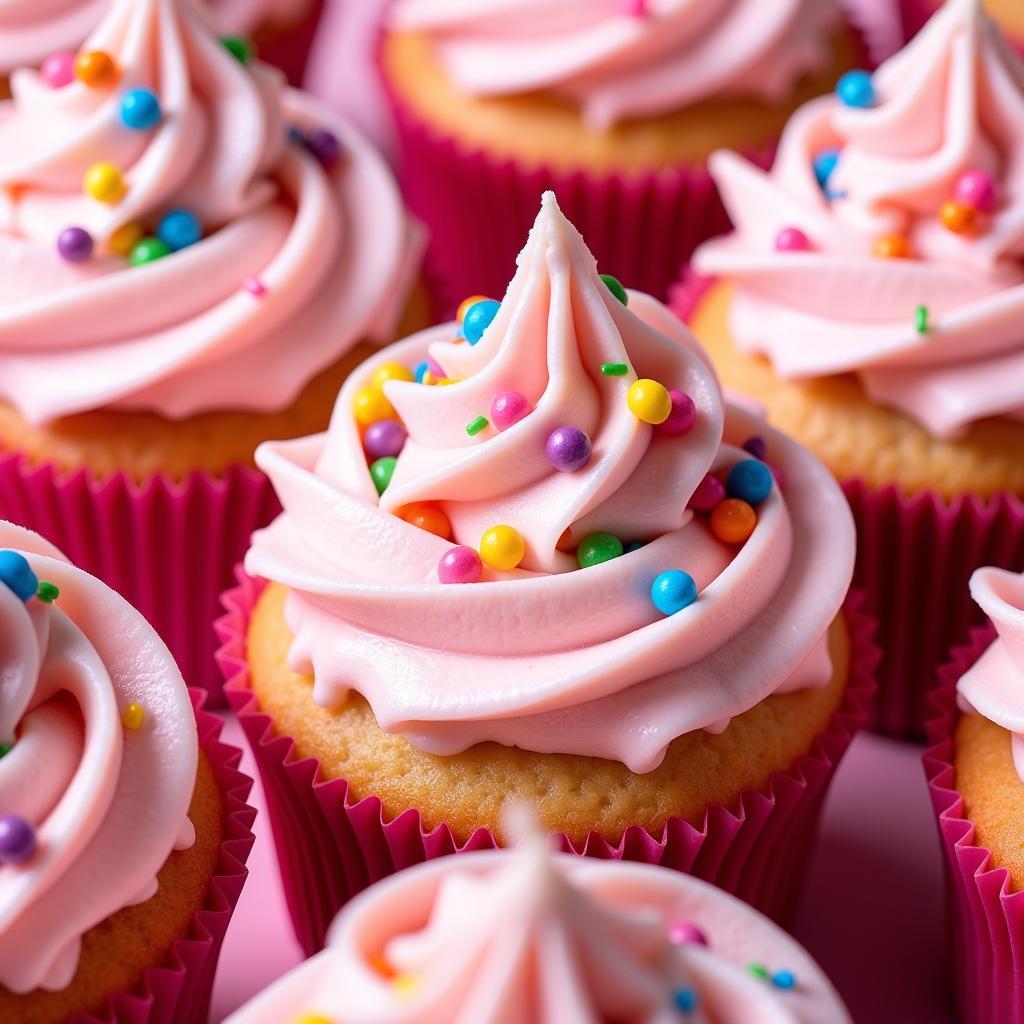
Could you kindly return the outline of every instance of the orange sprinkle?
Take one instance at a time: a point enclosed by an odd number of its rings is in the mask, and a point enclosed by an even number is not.
[[[440,509],[427,503],[413,503],[402,509],[399,514],[402,519],[416,527],[446,540],[450,539],[452,535],[450,522],[444,512]]]
[[[907,259],[912,258],[912,252],[910,244],[906,236],[896,233],[879,236],[875,239],[872,249],[872,253],[876,258],[885,259]]]
[[[716,537],[726,543],[735,544],[744,543],[752,533],[757,523],[757,513],[748,503],[739,499],[726,499],[717,505],[712,513],[710,523],[712,531]]]
[[[978,220],[977,210],[971,205],[955,200],[946,200],[939,209],[939,217],[941,222],[949,231],[959,234],[971,233],[977,226]]]

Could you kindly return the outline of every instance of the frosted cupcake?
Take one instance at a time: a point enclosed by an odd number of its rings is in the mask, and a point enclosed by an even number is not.
[[[421,332],[369,359],[342,388],[328,434],[261,448],[258,456],[286,511],[253,541],[245,569],[268,586],[247,582],[224,626],[229,655],[245,657],[232,694],[262,763],[300,937],[313,949],[345,893],[395,866],[448,850],[500,841],[499,810],[510,793],[528,801],[546,830],[563,834],[568,847],[693,868],[783,916],[791,907],[817,808],[867,685],[863,621],[840,613],[852,570],[854,541],[850,515],[837,485],[812,457],[755,418],[724,406],[712,370],[687,330],[656,300],[598,276],[591,253],[548,193],[503,303],[475,302],[460,321]],[[323,792],[290,762],[311,757],[332,786]],[[396,439],[390,455],[379,450],[381,433]],[[341,837],[352,829],[361,835],[358,851]],[[762,456],[785,478],[781,489]]]
[[[0,504],[13,518],[43,528],[79,562],[122,590],[162,630],[190,682],[211,682],[209,620],[251,529],[270,518],[273,496],[252,469],[255,445],[269,437],[296,436],[326,427],[337,388],[351,367],[394,333],[405,308],[422,325],[425,313],[409,300],[419,249],[393,180],[378,156],[356,133],[301,94],[284,88],[279,73],[223,45],[192,0],[118,0],[76,59],[76,80],[57,88],[34,70],[15,73],[13,100],[0,117],[0,267]]]
[[[381,70],[397,117],[405,189],[412,209],[429,227],[437,275],[457,297],[478,292],[501,295],[539,192],[553,187],[607,270],[661,298],[698,241],[725,230],[727,223],[706,169],[706,157],[718,146],[733,146],[766,161],[790,112],[800,103],[831,88],[841,73],[864,60],[858,38],[834,0],[787,0],[697,4],[684,0],[586,0],[554,5],[525,0],[502,4],[395,0],[381,42]]]
[[[1015,227],[1023,206],[1019,125],[1024,121],[1024,69],[976,0],[952,2],[905,51],[884,64],[874,76],[847,79],[835,95],[815,101],[793,116],[770,174],[729,153],[716,154],[711,165],[736,227],[735,233],[700,247],[693,266],[715,283],[689,281],[674,303],[707,347],[724,385],[761,402],[771,421],[813,450],[845,485],[857,516],[860,551],[858,573],[879,613],[886,659],[880,709],[882,725],[895,732],[921,731],[926,689],[951,642],[963,638],[973,615],[965,590],[970,571],[984,563],[1024,566],[1024,360],[1022,244]]]
[[[205,1019],[212,975],[225,930],[244,878],[252,811],[243,803],[250,782],[234,770],[238,753],[218,743],[219,721],[196,708],[166,647],[138,613],[102,583],[72,565],[40,536],[0,521],[0,769],[0,1019],[31,1024],[97,1017],[138,1022]]]
[[[622,1024],[671,1024],[680,1020],[714,1024],[849,1024],[850,1018],[829,981],[805,951],[783,931],[735,899],[702,882],[653,866],[583,860],[549,853],[539,836],[512,852],[488,852],[421,865],[373,888],[348,906],[332,926],[327,948],[229,1018],[228,1024],[267,1024],[295,1020],[332,1024],[488,1024],[516,1020],[539,1024],[616,1021]]]
[[[969,644],[955,651],[952,661],[942,669],[928,724],[929,739],[935,744],[924,757],[946,859],[954,937],[957,996],[963,1020],[972,1024],[1007,1024],[1018,1019],[1024,996],[1018,964],[1024,947],[1024,861],[1020,837],[1020,822],[1024,813],[1024,621],[1024,575],[993,568],[978,569],[971,580],[971,594],[996,628],[974,631]]]

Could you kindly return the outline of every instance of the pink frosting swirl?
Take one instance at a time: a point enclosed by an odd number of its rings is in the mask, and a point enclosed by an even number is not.
[[[418,251],[396,187],[382,160],[360,136],[299,93],[284,89],[279,72],[254,62],[244,66],[226,51],[192,0],[117,0],[86,46],[111,53],[122,72],[116,88],[91,88],[79,82],[54,90],[34,71],[18,71],[12,79],[13,101],[0,121],[0,319],[0,393],[33,422],[100,407],[147,409],[175,418],[218,408],[270,410],[286,406],[309,379],[364,338],[384,338],[399,314]],[[137,221],[152,231],[161,214],[180,207],[195,213],[204,229],[202,241],[138,268],[108,250],[109,238],[124,224]],[[164,116],[153,130],[129,131],[119,119],[122,95],[137,86],[149,88],[158,96]],[[83,175],[98,160],[121,167],[127,188],[122,201],[107,206],[82,192]],[[292,124],[306,131],[326,126],[340,139],[343,153],[339,166],[327,171],[304,146],[287,141]],[[96,256],[84,263],[67,262],[58,252],[57,237],[70,225],[86,229],[97,242]],[[261,295],[251,294],[250,279],[262,284]]]
[[[850,1018],[819,966],[787,934],[738,900],[703,882],[665,868],[550,854],[539,837],[512,851],[491,851],[442,859],[408,870],[362,894],[341,913],[329,932],[327,948],[228,1019],[228,1024],[277,1024],[305,1013],[353,1024],[569,1024],[674,1024],[683,1019],[703,1024],[849,1024]],[[752,962],[764,966],[770,975],[789,971],[796,983],[790,990],[754,977],[747,968]],[[677,922],[705,939],[676,945],[668,937]],[[683,1016],[675,1005],[676,998],[693,1008]]]
[[[821,68],[828,55],[825,41],[839,20],[835,0],[733,0],[711,3],[694,0],[647,0],[638,4],[619,0],[499,0],[396,0],[390,19],[392,29],[429,32],[436,40],[438,57],[451,77],[468,93],[485,96],[548,90],[579,102],[586,121],[599,128],[625,118],[661,114],[713,97],[737,95],[776,101],[785,96],[804,73]]]
[[[653,770],[674,738],[693,729],[723,729],[730,719],[781,688],[822,685],[831,677],[825,635],[850,582],[854,543],[849,511],[833,479],[810,455],[754,418],[732,408],[724,418],[717,380],[692,336],[659,302],[631,292],[628,309],[599,281],[593,257],[548,193],[497,316],[476,346],[452,343],[453,325],[429,329],[381,352],[345,382],[327,435],[260,447],[256,460],[270,476],[286,512],[255,538],[245,564],[250,572],[288,585],[293,666],[315,674],[315,700],[336,707],[353,687],[367,697],[381,726],[434,753],[454,753],[485,739],[544,752],[580,753],[620,760],[634,771]],[[754,433],[768,437],[769,458],[786,474],[786,496],[776,487],[759,509],[755,531],[740,550],[720,542],[686,504],[708,470],[726,470],[746,456],[739,446]],[[390,380],[384,389],[410,433],[388,487],[378,501],[351,410],[354,396],[383,362],[417,363],[429,355],[461,382],[438,388]],[[438,560],[457,543],[476,546],[485,529],[499,523],[512,525],[526,542],[521,567],[504,573],[485,568],[483,584],[457,587],[438,583]],[[693,397],[697,423],[685,437],[668,436],[633,416],[625,395],[638,376],[667,381]],[[669,568],[685,568],[702,592],[697,603],[664,618],[651,603],[650,583]],[[594,455],[577,473],[559,473],[544,455],[547,435],[568,424],[590,436]],[[582,571],[562,547],[600,530],[647,546]],[[469,436],[465,425],[508,389],[524,395],[534,410],[508,429]],[[452,523],[452,542],[421,530],[392,513],[412,502],[434,502]],[[625,376],[602,376],[603,363],[627,363]]]
[[[958,690],[961,706],[966,710],[978,713],[1012,733],[1012,754],[1018,774],[1024,782],[1024,575],[996,568],[981,568],[972,575],[970,587],[973,598],[990,618],[997,631],[997,638],[983,656],[959,681]]]
[[[1024,417],[1024,116],[1024,68],[977,0],[951,0],[906,49],[885,63],[872,78],[878,102],[868,110],[846,107],[834,96],[813,101],[795,115],[785,131],[774,169],[766,174],[735,154],[716,153],[710,165],[737,230],[730,236],[707,243],[696,253],[695,266],[703,273],[726,276],[738,284],[731,313],[732,330],[743,349],[766,353],[782,377],[805,377],[856,371],[870,397],[901,409],[940,437],[954,437],[972,422],[988,416]],[[958,180],[968,171],[983,171],[997,184],[997,202],[977,232],[955,233],[940,223],[939,207],[954,196]],[[889,234],[904,238],[914,259],[879,259],[872,256],[874,241]],[[811,166],[816,155],[831,148],[840,152],[825,194]],[[783,228],[798,228],[810,242],[806,251],[777,251],[775,241]],[[915,314],[918,306],[927,306],[929,328],[919,332]]]
[[[187,814],[195,783],[198,755],[195,722],[187,690],[169,652],[143,617],[101,582],[69,564],[55,548],[31,532],[0,521],[0,548],[24,554],[38,576],[59,586],[60,596],[52,606],[32,598],[27,604],[0,582],[0,744],[12,747],[0,760],[0,813],[20,816],[34,826],[38,852],[24,864],[0,864],[0,984],[15,992],[64,988],[76,974],[82,935],[120,909],[149,898],[156,890],[156,876],[173,849],[191,846],[195,836]],[[121,722],[125,707],[139,702],[146,711],[142,728],[128,733]]]

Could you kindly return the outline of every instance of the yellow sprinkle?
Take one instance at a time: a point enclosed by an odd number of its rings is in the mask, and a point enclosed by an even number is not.
[[[111,235],[108,243],[111,251],[115,254],[128,257],[136,245],[144,235],[143,228],[138,223],[129,222],[116,229]]]
[[[87,170],[83,179],[83,190],[90,196],[98,201],[111,205],[119,202],[125,194],[127,188],[120,169],[112,163],[106,162],[100,162],[93,165]]]
[[[435,379],[433,374],[429,370],[424,372],[421,382],[424,385],[432,385],[436,383]]]
[[[341,1024],[341,1022],[332,1020],[322,1015],[314,1013],[303,1013],[295,1019],[295,1024]]]
[[[137,702],[133,702],[128,705],[123,712],[122,719],[125,728],[132,731],[136,731],[142,726],[145,715],[145,710],[143,706]]]
[[[364,427],[382,419],[392,419],[396,417],[395,410],[380,389],[371,385],[358,389],[353,400],[353,413],[357,422]]]
[[[455,384],[460,382],[460,380],[455,378],[446,377],[440,379],[435,382],[437,386],[443,386],[448,385]]]
[[[420,986],[419,979],[414,976],[405,974],[396,976],[393,980],[392,985],[395,992],[403,1001],[411,1000],[414,997]]]
[[[414,375],[410,369],[402,364],[395,362],[382,363],[373,373],[373,384],[378,388],[382,389],[386,381],[395,380],[410,382],[415,380]]]

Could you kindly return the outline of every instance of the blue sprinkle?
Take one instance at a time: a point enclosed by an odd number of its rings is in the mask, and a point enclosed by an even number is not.
[[[430,371],[429,363],[426,361],[418,363],[414,371],[416,382],[422,384],[425,376]]]
[[[683,1014],[691,1014],[696,1011],[699,1005],[699,1000],[695,990],[688,988],[681,988],[674,991],[673,996],[673,1004],[675,1008]]]
[[[500,302],[492,299],[486,299],[473,304],[466,313],[462,325],[465,338],[470,345],[474,345],[478,343],[486,329],[494,319],[500,307]]]
[[[869,109],[875,105],[877,97],[870,72],[863,70],[852,70],[841,76],[837,83],[835,91],[841,102],[848,107],[860,109]]]
[[[4,583],[22,602],[27,602],[35,595],[38,588],[38,578],[23,555],[11,550],[2,550],[0,554],[0,582]]]
[[[129,129],[143,131],[154,127],[160,122],[162,115],[161,105],[155,93],[150,89],[139,87],[127,91],[122,97],[120,111],[122,123]]]
[[[787,970],[783,970],[775,973],[772,977],[772,984],[777,988],[785,990],[790,990],[796,987],[796,979],[792,972]]]
[[[813,168],[817,182],[822,189],[826,188],[827,184],[837,165],[841,152],[835,148],[821,150],[813,159]]]
[[[770,469],[765,463],[757,459],[745,459],[735,464],[730,470],[726,479],[726,490],[729,497],[740,499],[755,507],[762,503],[771,493],[773,485],[773,477]]]
[[[166,244],[172,251],[177,251],[194,244],[202,238],[202,229],[198,219],[192,212],[182,209],[176,209],[165,214],[158,224],[156,233],[158,238]]]
[[[666,616],[673,615],[689,606],[697,599],[698,593],[695,581],[689,574],[680,570],[667,570],[656,577],[651,587],[651,598],[656,608]]]

